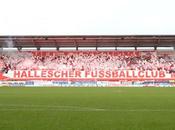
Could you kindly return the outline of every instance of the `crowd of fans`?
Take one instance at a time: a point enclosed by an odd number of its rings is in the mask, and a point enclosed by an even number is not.
[[[93,52],[89,51],[83,52],[84,51],[80,52],[27,52],[1,52],[0,57],[0,71],[4,73],[6,73],[10,70],[26,70],[47,69],[54,69],[58,70],[62,69],[83,70],[102,70],[100,69],[111,70],[113,69],[122,70],[164,70],[168,72],[169,73],[175,72],[175,55],[171,55],[164,53],[160,53],[156,51],[146,52],[139,51],[127,52],[113,52],[105,51]]]

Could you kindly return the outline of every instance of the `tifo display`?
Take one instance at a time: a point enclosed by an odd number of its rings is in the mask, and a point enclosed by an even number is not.
[[[37,80],[58,81],[77,82],[82,81],[92,81],[99,82],[97,81],[119,82],[130,81],[134,82],[149,81],[155,81],[166,82],[164,81],[173,82],[175,79],[175,52],[167,51],[105,51],[21,51],[9,52],[3,51],[0,55],[0,77],[1,81],[27,81],[31,80],[33,81]]]

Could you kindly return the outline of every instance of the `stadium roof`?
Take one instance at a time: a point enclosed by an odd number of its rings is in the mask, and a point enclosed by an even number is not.
[[[76,35],[73,35],[69,36],[0,36],[0,47],[7,47],[11,46],[16,47],[137,47],[143,47],[141,46],[147,47],[151,47],[149,46],[156,47],[175,47],[175,35],[82,35],[80,36]]]

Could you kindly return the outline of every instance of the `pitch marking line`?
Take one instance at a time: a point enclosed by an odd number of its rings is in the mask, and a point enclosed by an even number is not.
[[[65,110],[70,111],[68,110],[79,111],[105,111],[105,109],[95,108],[84,107],[78,106],[56,106],[58,105],[54,106],[40,105],[25,105],[21,104],[23,105],[13,104],[0,104],[0,111],[3,110],[7,109],[8,110],[31,110],[33,109],[38,110],[36,109],[41,110]],[[16,107],[18,108],[13,108]],[[4,108],[5,107],[7,108]],[[8,108],[9,107],[11,108]]]
[[[52,105],[54,106],[40,105],[35,105],[19,104],[0,104],[0,111],[44,111],[48,110],[55,111],[104,111],[108,112],[112,111],[119,112],[175,112],[175,109],[116,109],[100,108],[92,108],[88,107],[74,106],[59,106],[55,105],[57,106]]]

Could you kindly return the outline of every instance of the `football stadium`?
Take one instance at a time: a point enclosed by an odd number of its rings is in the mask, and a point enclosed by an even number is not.
[[[175,129],[175,75],[175,35],[78,35],[66,35],[50,36],[0,36],[0,129],[3,130],[171,130]]]

